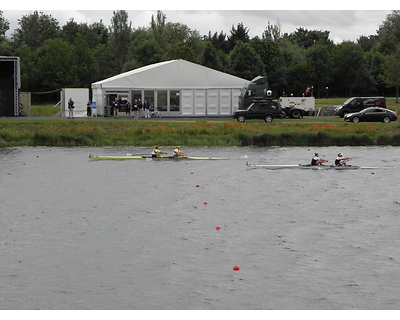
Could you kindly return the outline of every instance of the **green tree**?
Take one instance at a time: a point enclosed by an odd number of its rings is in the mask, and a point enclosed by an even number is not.
[[[114,54],[112,49],[109,45],[105,44],[99,44],[94,50],[94,55],[96,59],[98,67],[97,71],[98,77],[99,78],[95,80],[100,80],[108,78],[115,75],[116,74],[114,66],[114,64],[110,62],[114,60]],[[121,71],[125,71],[124,69]]]
[[[383,23],[383,24],[379,26],[379,28],[377,32],[378,36],[381,40],[386,38],[393,41],[393,42],[398,43],[400,42],[400,10],[395,10],[388,14],[386,18],[386,19]]]
[[[279,23],[274,25],[271,24],[269,20],[268,23],[268,24],[262,35],[262,38],[268,40],[275,42],[280,40],[282,37],[280,24]]]
[[[345,41],[335,47],[333,54],[335,69],[335,75],[334,77],[335,85],[339,87],[342,96],[352,96],[355,91],[362,92],[367,86],[368,88],[369,78],[367,63],[363,50],[359,45],[349,41]]]
[[[286,33],[285,37],[289,40],[298,45],[305,48],[308,48],[320,42],[329,42],[329,31],[325,31],[309,30],[302,28],[297,28],[296,31],[288,35]]]
[[[3,11],[0,10],[0,41],[4,40],[5,38],[5,34],[9,29],[9,21],[3,17]]]
[[[75,87],[78,81],[76,76],[77,72],[74,59],[74,46],[61,39],[57,38],[55,39],[47,40],[44,45],[43,56],[39,57],[38,65],[39,83],[41,87],[41,91],[45,91],[71,87]]]
[[[127,60],[127,56],[131,42],[132,38],[132,32],[131,23],[132,22],[128,23],[128,14],[125,10],[113,11],[113,16],[111,20],[110,48],[113,52],[114,58],[110,63],[112,64],[116,74],[122,71],[122,67]]]
[[[47,15],[41,12],[34,11],[34,13],[29,15],[24,16],[20,19],[18,19],[20,27],[15,30],[12,36],[12,39],[16,47],[18,47],[25,43],[35,51],[36,50],[43,45],[46,40],[56,38],[60,29],[58,21],[50,15]]]
[[[41,91],[38,80],[39,74],[37,67],[37,57],[30,47],[29,47],[24,43],[19,47],[15,49],[15,55],[19,57],[20,59],[21,83],[21,91]]]
[[[66,24],[61,27],[60,34],[60,38],[71,43],[73,43],[76,37],[80,31],[80,25],[73,19],[75,18],[72,18],[66,22]]]
[[[298,63],[294,63],[289,66],[286,71],[288,80],[287,79],[288,84],[289,92],[294,94],[294,96],[301,96],[305,91],[307,87],[311,87],[313,82],[313,71],[308,64],[299,62]]]
[[[399,97],[400,75],[400,49],[398,49],[396,53],[392,55],[387,56],[385,59],[383,69],[383,76],[382,76],[385,83],[390,87],[395,87],[396,91],[396,103],[399,103]]]
[[[249,29],[242,24],[244,23],[239,23],[236,28],[232,25],[232,27],[230,31],[230,35],[228,37],[228,42],[230,50],[232,50],[236,45],[239,41],[244,43],[248,43],[250,42]]]
[[[218,34],[216,31],[212,36],[210,30],[208,36],[206,36],[204,37],[204,41],[209,41],[216,49],[221,51],[225,53],[226,54],[228,54],[230,50],[229,42],[227,40],[227,36],[222,31]]]
[[[384,95],[383,90],[384,92],[385,84],[382,77],[383,71],[383,67],[385,56],[378,50],[378,46],[375,46],[369,51],[365,53],[365,57],[367,62],[368,70],[370,76],[371,82],[371,86],[368,91],[372,93],[379,93]]]
[[[93,51],[89,48],[88,44],[81,34],[79,32],[74,41],[73,46],[73,67],[71,71],[75,72],[75,76],[77,80],[76,87],[81,87],[88,88],[92,82],[93,82],[97,79],[98,69],[97,60],[95,59]]]
[[[164,43],[163,35],[166,23],[166,16],[162,11],[158,10],[155,18],[153,14],[151,18],[150,29],[151,33],[154,39],[159,43]],[[165,47],[162,44],[161,47]]]
[[[245,79],[250,80],[259,75],[265,75],[265,67],[260,57],[252,47],[247,43],[243,43],[242,41],[238,41],[235,47],[231,52],[229,56],[230,61],[229,66],[229,70],[231,74]]]
[[[223,69],[221,61],[220,62],[218,51],[210,41],[207,41],[203,52],[202,62],[201,60],[202,65],[216,70],[222,71]]]
[[[308,49],[306,55],[307,59],[307,63],[310,70],[311,82],[314,87],[314,93],[319,99],[321,91],[325,92],[325,89],[331,80],[333,72],[333,60],[330,49],[327,45],[321,44],[316,44]]]
[[[164,60],[164,50],[160,46],[156,40],[152,38],[147,38],[142,41],[134,41],[129,51],[127,62],[124,66],[124,71],[132,70],[133,69],[147,65],[156,63]]]
[[[171,50],[169,54],[169,58],[172,59],[182,59],[196,63],[198,59],[198,57],[193,49],[188,44],[184,43],[180,42],[182,43],[177,43]]]
[[[367,52],[373,49],[373,47],[377,46],[379,42],[379,39],[377,35],[372,35],[368,36],[360,36],[357,40],[357,44],[359,44],[362,48],[364,52]]]

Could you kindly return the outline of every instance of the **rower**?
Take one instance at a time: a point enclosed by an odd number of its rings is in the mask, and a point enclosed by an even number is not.
[[[353,160],[351,159],[353,158],[349,158],[343,157],[343,154],[341,153],[339,153],[337,158],[335,160],[335,165],[338,166],[345,166],[347,165],[347,161]]]
[[[152,157],[155,158],[160,158],[161,156],[161,154],[166,154],[166,152],[161,151],[160,152],[159,147],[155,147],[155,148],[152,152]]]
[[[178,146],[174,149],[173,154],[173,156],[176,157],[184,157],[188,155],[186,154],[182,151],[182,150],[180,146]]]
[[[324,165],[322,164],[329,161],[319,158],[318,152],[317,154],[316,152],[313,159],[312,157],[311,164],[312,166],[317,165]]]

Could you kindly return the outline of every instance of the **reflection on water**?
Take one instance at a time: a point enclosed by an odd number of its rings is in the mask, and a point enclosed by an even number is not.
[[[399,149],[391,147],[321,148],[317,150],[310,148],[187,148],[183,150],[193,156],[228,157],[229,161],[90,161],[87,154],[108,155],[140,154],[150,152],[151,148],[9,148],[0,150],[1,168],[1,216],[0,309],[351,309],[399,309],[400,277],[398,271],[398,228],[400,195],[397,186],[399,179]],[[375,170],[333,171],[247,169],[244,162],[256,164],[289,164],[308,163],[315,151],[332,162],[339,151],[352,158],[353,165],[387,167]],[[233,265],[240,265],[241,271],[232,271]]]

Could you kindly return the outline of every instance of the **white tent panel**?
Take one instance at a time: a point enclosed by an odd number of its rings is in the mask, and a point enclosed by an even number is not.
[[[185,89],[186,90],[182,90],[181,101],[182,105],[181,106],[181,113],[183,116],[192,115],[193,115],[194,105],[194,103],[193,90]]]
[[[219,101],[219,96],[220,90],[218,89],[209,89],[207,92],[207,115],[214,116],[219,115],[219,109],[218,111]]]
[[[232,113],[231,109],[232,101],[232,90],[230,89],[221,89],[220,92],[220,115],[231,115]]]
[[[195,89],[194,92],[194,115],[199,116],[205,116],[206,114],[206,91],[201,89]]]

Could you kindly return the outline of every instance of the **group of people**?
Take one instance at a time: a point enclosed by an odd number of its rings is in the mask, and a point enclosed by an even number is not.
[[[142,118],[142,112],[144,112],[144,118],[150,118],[150,105],[147,99],[145,99],[143,103],[142,103],[141,99],[135,99],[132,105],[129,100],[128,100],[125,105],[125,109],[126,117],[130,118],[131,116],[131,112],[133,113],[133,117],[136,119]],[[115,119],[118,119],[118,113],[120,110],[120,104],[118,98],[117,99],[116,97],[112,103],[113,113]]]
[[[344,157],[342,153],[338,153],[338,155],[336,159],[335,160],[335,165],[338,166],[346,166],[348,161],[352,160],[352,158]],[[328,162],[328,160],[325,160],[320,158],[318,153],[315,153],[314,156],[311,161],[311,165],[322,165],[326,162]]]
[[[182,148],[179,146],[177,146],[173,151],[173,157],[186,157],[187,155],[187,154],[183,152]],[[152,156],[153,158],[157,158],[161,157],[162,154],[167,154],[167,153],[160,150],[159,147],[155,147],[153,151],[152,152]]]
[[[68,119],[74,119],[74,109],[75,107],[74,102],[72,98],[69,98],[68,103]],[[87,103],[87,117],[91,118],[92,116],[92,104],[89,100]]]

